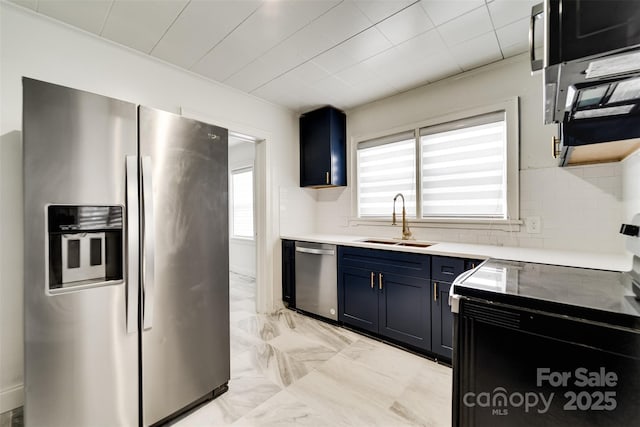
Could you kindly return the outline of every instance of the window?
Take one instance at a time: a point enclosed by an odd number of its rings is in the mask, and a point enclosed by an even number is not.
[[[386,216],[391,215],[392,207],[389,202],[398,193],[403,193],[406,199],[407,216],[415,217],[416,209],[415,146],[415,137],[413,131],[402,134],[358,143],[357,160],[359,205],[359,217]]]
[[[232,186],[231,190],[232,198],[232,236],[237,238],[254,239],[253,202],[253,170],[251,167],[232,171],[231,175],[232,179]]]
[[[422,154],[422,217],[455,217],[506,218],[506,172],[505,168],[506,148],[506,129],[504,111],[421,129],[420,146]]]
[[[388,136],[360,141],[356,145],[356,182],[357,216],[362,219],[387,219],[391,214],[393,207],[393,197],[398,193],[402,193],[406,200],[407,216],[419,222],[498,222],[518,219],[518,138],[517,99],[494,105],[445,116],[439,120],[420,124],[413,130]]]

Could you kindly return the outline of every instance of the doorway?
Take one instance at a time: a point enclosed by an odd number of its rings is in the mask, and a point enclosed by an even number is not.
[[[256,216],[255,177],[256,139],[230,131],[229,136],[229,246],[230,304],[231,316],[235,319],[255,315],[257,310],[256,303]]]

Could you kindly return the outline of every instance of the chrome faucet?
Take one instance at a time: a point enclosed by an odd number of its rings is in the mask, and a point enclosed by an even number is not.
[[[400,197],[402,198],[402,240],[408,240],[413,238],[406,219],[405,200],[404,196],[400,192],[393,198],[393,206],[392,225],[396,225],[396,216],[395,207],[397,198]]]

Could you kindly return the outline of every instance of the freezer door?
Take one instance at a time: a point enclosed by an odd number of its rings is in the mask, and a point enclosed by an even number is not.
[[[227,130],[145,107],[139,107],[139,131],[142,174],[142,240],[143,244],[142,269],[143,308],[142,355],[142,373],[143,425],[151,425],[168,417],[227,383],[230,375],[229,347],[228,206],[228,161]]]
[[[136,321],[135,311],[127,318],[127,308],[137,307],[138,276],[130,270],[137,262],[137,217],[128,225],[126,180],[133,180],[133,202],[137,201],[136,163],[127,177],[126,156],[137,156],[136,108],[133,104],[26,78],[23,82],[24,212],[25,394],[25,424],[31,426],[134,426],[138,424],[138,333],[135,327],[127,329],[127,321]],[[73,251],[88,249],[91,244],[91,257],[74,259]],[[64,262],[55,255],[62,245],[71,250]],[[77,227],[95,228],[94,232],[83,232]]]

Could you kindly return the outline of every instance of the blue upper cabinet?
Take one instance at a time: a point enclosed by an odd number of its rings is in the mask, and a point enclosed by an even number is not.
[[[330,106],[315,110],[300,115],[300,187],[330,187],[347,185],[346,154],[346,115],[342,111]]]

